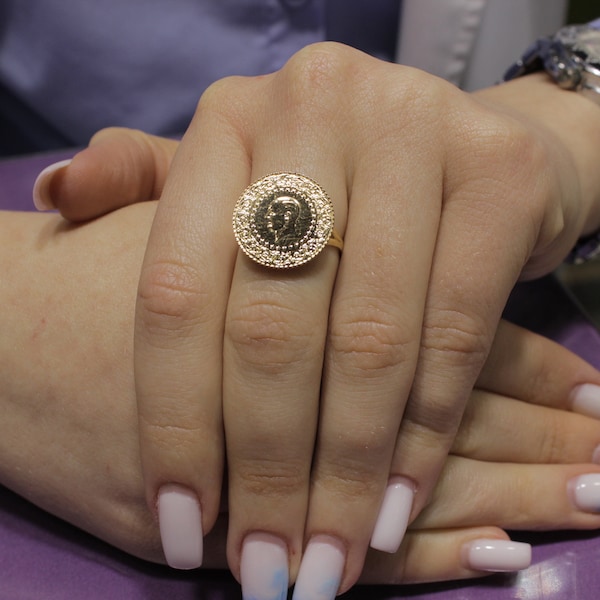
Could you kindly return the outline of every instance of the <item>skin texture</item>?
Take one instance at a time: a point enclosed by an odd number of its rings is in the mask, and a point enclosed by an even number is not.
[[[0,422],[0,482],[48,510],[131,554],[164,563],[157,524],[147,509],[138,448],[138,424],[133,373],[133,324],[137,279],[156,204],[147,203],[131,206],[81,226],[70,226],[53,214],[1,213],[0,234],[5,243],[0,263],[3,330],[0,342],[2,418]],[[484,537],[507,539],[501,528],[595,528],[600,526],[600,516],[576,510],[567,498],[567,481],[582,473],[600,473],[600,467],[591,464],[591,455],[600,441],[600,424],[595,419],[568,412],[570,390],[581,381],[600,383],[596,370],[556,344],[507,324],[502,324],[480,380],[480,389],[473,392],[455,443],[430,504],[410,530],[396,555],[370,551],[360,580],[381,583],[430,581],[480,576],[463,565],[460,551],[463,544]],[[223,505],[217,523],[205,540],[205,567],[226,568],[227,506]],[[212,444],[210,436],[202,436],[199,443]],[[531,378],[544,384],[531,386]]]
[[[203,531],[210,531],[218,516],[225,453],[228,465],[229,509],[228,563],[237,577],[244,538],[254,532],[267,532],[280,538],[288,549],[292,579],[298,568],[304,541],[323,532],[340,540],[347,551],[343,590],[358,579],[388,477],[406,476],[416,491],[411,521],[426,507],[452,446],[470,393],[491,348],[502,308],[517,278],[534,277],[554,269],[579,237],[599,226],[598,135],[600,135],[600,114],[594,104],[548,82],[544,75],[521,79],[471,96],[419,71],[384,63],[337,44],[316,44],[297,53],[280,72],[260,78],[230,78],[211,86],[201,99],[195,117],[171,163],[173,146],[151,150],[138,182],[126,178],[128,193],[104,205],[101,212],[144,197],[135,186],[161,194],[140,276],[136,304],[134,359],[142,464],[149,508],[154,511],[160,486],[177,483],[196,494],[202,509]],[[327,250],[308,266],[288,272],[265,271],[238,253],[231,232],[232,205],[248,183],[275,171],[300,172],[312,177],[333,197],[337,227],[345,239],[343,255]],[[59,207],[66,217],[77,219],[96,213],[102,204],[93,198],[79,205],[67,190]]]

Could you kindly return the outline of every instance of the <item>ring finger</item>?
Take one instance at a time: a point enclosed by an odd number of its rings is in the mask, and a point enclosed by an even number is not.
[[[338,140],[332,128],[319,127],[313,112],[292,103],[286,110],[271,110],[268,101],[256,104],[251,121],[259,124],[251,133],[252,185],[244,194],[248,205],[236,211],[237,238],[245,252],[238,252],[227,309],[223,354],[223,406],[229,478],[229,507],[228,562],[234,574],[240,578],[245,595],[264,597],[265,589],[287,590],[288,568],[293,577],[300,561],[308,502],[310,473],[319,409],[320,383],[330,301],[340,254],[335,248],[325,248],[311,262],[290,268],[271,267],[256,263],[249,255],[256,257],[261,253],[252,245],[266,239],[273,256],[284,257],[287,247],[302,237],[302,214],[318,191],[315,182],[329,195],[333,205],[337,229],[343,233],[347,203],[346,179]],[[258,97],[279,100],[286,83],[285,74],[261,79],[255,91]],[[319,157],[323,154],[330,158],[326,166]],[[239,224],[246,212],[251,218]]]

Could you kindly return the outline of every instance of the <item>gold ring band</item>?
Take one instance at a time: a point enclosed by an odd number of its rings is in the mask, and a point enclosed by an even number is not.
[[[343,250],[343,240],[334,227],[334,214],[333,205],[328,195],[316,182],[305,176],[294,173],[276,173],[262,178],[246,188],[235,206],[233,217],[233,229],[236,240],[242,251],[253,260],[265,266],[276,268],[288,268],[305,264],[317,256],[327,244]]]
[[[339,234],[335,228],[334,228],[331,233],[329,240],[327,241],[327,245],[334,247],[342,251],[343,249],[344,243],[342,238]]]

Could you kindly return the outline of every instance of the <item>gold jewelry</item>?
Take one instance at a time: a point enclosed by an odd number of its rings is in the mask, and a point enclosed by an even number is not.
[[[293,173],[276,173],[262,178],[246,188],[236,204],[233,215],[233,227],[235,238],[243,252],[253,260],[265,266],[277,268],[287,268],[302,265],[317,256],[327,244],[342,250],[343,240],[334,228],[334,217],[333,204],[324,190],[313,180],[305,176]]]

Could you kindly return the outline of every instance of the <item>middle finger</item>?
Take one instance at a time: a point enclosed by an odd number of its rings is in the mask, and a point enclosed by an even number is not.
[[[272,268],[256,263],[242,252],[238,252],[227,310],[223,356],[223,405],[229,477],[229,514],[228,557],[233,573],[240,577],[245,595],[263,597],[268,589],[284,594],[288,581],[288,568],[293,577],[300,561],[308,500],[311,462],[317,425],[322,364],[330,300],[340,254],[335,248],[325,248],[314,260],[293,268]],[[333,202],[337,230],[343,233],[346,209],[346,178],[340,150],[339,133],[332,125],[332,112],[339,107],[328,99],[336,90],[326,90],[314,84],[303,87],[300,98],[290,92],[290,83],[300,75],[298,59],[292,59],[283,71],[263,80],[262,97],[269,99],[258,106],[255,114],[257,127],[251,131],[252,183],[276,173],[276,188],[268,188],[258,219],[261,234],[279,249],[295,222],[295,211],[304,194],[293,187],[298,181],[294,173],[299,173],[319,183]],[[321,93],[319,110],[308,106],[316,93]],[[256,202],[263,203],[262,189]],[[330,157],[326,165],[321,156]]]

